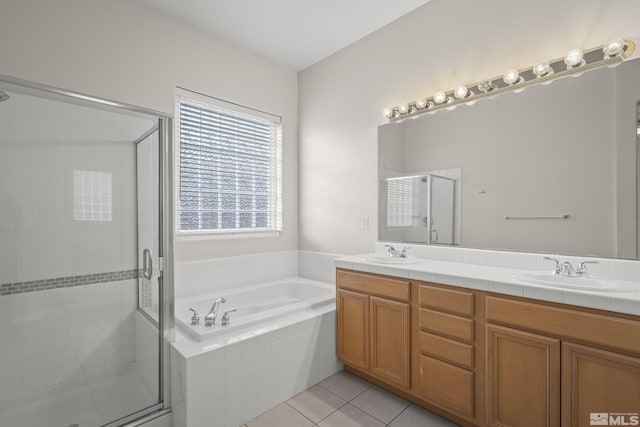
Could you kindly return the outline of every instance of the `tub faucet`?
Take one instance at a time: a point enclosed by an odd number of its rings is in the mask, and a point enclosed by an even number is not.
[[[227,301],[222,297],[217,297],[212,306],[211,309],[205,317],[205,326],[210,326],[214,325],[216,320],[218,311],[220,304],[224,303]]]

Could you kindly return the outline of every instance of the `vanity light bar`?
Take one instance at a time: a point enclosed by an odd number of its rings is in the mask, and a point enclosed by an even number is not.
[[[391,123],[426,113],[431,113],[443,109],[455,109],[457,105],[462,104],[472,105],[479,99],[507,92],[521,92],[527,87],[542,84],[548,84],[555,80],[569,76],[577,77],[585,72],[607,66],[616,66],[628,58],[635,50],[636,46],[633,41],[625,39],[618,39],[610,43],[587,50],[575,49],[569,50],[564,57],[523,69],[508,69],[503,75],[469,85],[462,85],[453,90],[446,91],[438,91],[431,97],[422,98],[416,101],[410,102],[391,108],[385,109],[383,113]]]

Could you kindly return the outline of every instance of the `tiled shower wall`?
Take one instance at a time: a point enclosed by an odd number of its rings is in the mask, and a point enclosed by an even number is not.
[[[136,269],[136,216],[135,145],[131,143],[153,124],[148,121],[25,95],[11,94],[11,98],[0,104],[0,222],[0,284]],[[91,220],[79,219],[80,209],[95,208],[97,201],[88,199],[110,192],[110,220]],[[85,172],[96,181],[79,196],[79,172]],[[110,178],[110,191],[104,188],[101,177]],[[103,203],[108,210],[109,200]]]
[[[153,125],[152,121],[10,92],[11,98],[0,104],[0,341],[0,410],[40,394],[83,385],[129,369],[135,361],[135,332],[134,313],[137,301],[136,170],[134,141]]]

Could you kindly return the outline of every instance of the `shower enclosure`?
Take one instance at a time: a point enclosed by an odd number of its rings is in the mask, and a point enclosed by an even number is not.
[[[381,240],[409,242],[421,242],[436,245],[460,245],[460,203],[461,169],[456,168],[440,171],[388,177],[380,180],[379,193],[380,208],[379,217],[379,234]]]
[[[169,410],[168,340],[174,323],[169,309],[173,296],[171,231],[170,118],[163,114],[0,76],[0,341],[0,425],[27,427],[68,427],[118,426],[163,415]]]

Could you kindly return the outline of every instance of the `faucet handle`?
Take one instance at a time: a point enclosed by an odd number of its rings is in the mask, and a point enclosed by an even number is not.
[[[597,264],[600,262],[596,260],[587,260],[579,263],[577,268],[576,271],[577,274],[585,276],[585,275],[588,276],[588,273],[586,264]]]
[[[543,258],[546,260],[554,261],[555,263],[555,265],[553,273],[554,275],[558,275],[561,273],[562,269],[562,267],[558,259],[546,256]]]
[[[408,254],[407,252],[410,250],[411,250],[411,246],[404,246],[399,256],[402,258],[407,258]]]
[[[222,318],[221,323],[222,326],[228,326],[230,323],[230,318],[229,313],[237,311],[237,309],[233,308],[235,309],[232,309],[225,311]]]
[[[394,257],[398,256],[398,252],[396,248],[393,246],[388,244],[384,244],[388,251],[389,255],[389,256]]]
[[[200,317],[195,309],[191,308],[188,309],[193,312],[193,316],[191,318],[191,325],[198,325],[200,321]]]

